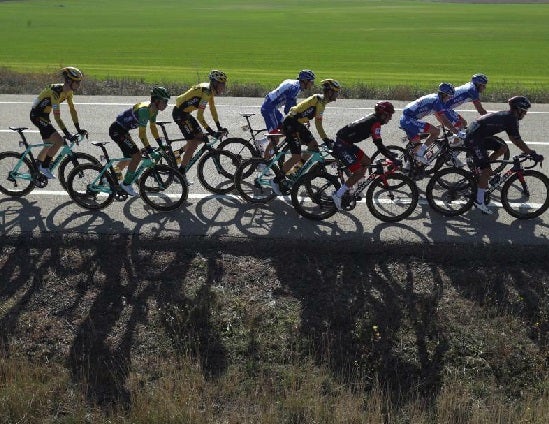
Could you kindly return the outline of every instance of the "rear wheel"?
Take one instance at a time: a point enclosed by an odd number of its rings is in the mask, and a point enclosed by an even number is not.
[[[89,163],[101,166],[100,162],[93,156],[89,154],[81,152],[72,152],[64,158],[60,163],[59,167],[58,178],[61,185],[66,190],[66,178],[71,171],[77,166],[85,163]]]
[[[445,216],[456,216],[464,213],[472,207],[476,197],[476,191],[477,185],[473,175],[469,172],[459,168],[446,168],[439,171],[432,176],[427,185],[425,193],[429,204],[436,211]]]
[[[337,176],[322,172],[310,172],[300,177],[294,184],[291,191],[291,196],[292,204],[299,214],[309,219],[316,220],[321,220],[326,219],[336,214],[337,209],[332,199],[332,195],[340,186]]]
[[[386,179],[382,177],[376,178],[370,185],[366,193],[366,204],[373,216],[385,222],[397,222],[411,215],[417,206],[419,195],[418,189],[413,180],[406,176],[401,174],[391,174]]]
[[[273,191],[270,185],[270,180],[281,171],[274,165],[269,170],[268,166],[270,161],[260,158],[252,158],[240,163],[236,171],[234,180],[237,192],[247,201],[253,203],[266,203],[274,199],[276,195]]]
[[[223,150],[212,150],[204,155],[201,159],[198,165],[198,177],[202,185],[209,191],[216,194],[225,194],[231,192],[234,188],[234,178],[239,162],[235,155]]]
[[[15,169],[21,158],[22,154],[17,152],[4,152],[0,154],[0,192],[6,195],[17,197],[23,196],[31,192],[35,186],[34,181],[37,172],[33,167],[32,162],[28,157],[24,157],[16,171]]]
[[[67,191],[72,200],[80,206],[86,209],[93,210],[99,210],[105,208],[113,202],[115,190],[117,183],[113,178],[109,172],[104,172],[102,167],[94,164],[86,163],[74,168],[67,177],[66,184]]]
[[[501,190],[501,199],[503,207],[511,216],[522,219],[531,219],[539,216],[547,210],[549,206],[549,178],[540,172],[533,170],[526,170],[521,173],[517,173],[510,177],[504,184]]]
[[[141,198],[150,206],[155,210],[164,211],[171,211],[179,208],[188,197],[188,188],[183,175],[178,171],[166,165],[159,164],[144,171],[139,180],[139,189]]]

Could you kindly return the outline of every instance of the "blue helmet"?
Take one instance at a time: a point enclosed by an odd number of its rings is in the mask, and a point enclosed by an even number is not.
[[[479,73],[475,74],[474,74],[471,79],[471,82],[475,84],[479,84],[486,85],[488,82],[488,78],[485,74]]]
[[[454,86],[452,84],[448,83],[441,83],[438,88],[438,92],[440,95],[440,93],[448,95],[453,96],[455,92]]]
[[[315,75],[313,71],[311,70],[306,69],[301,71],[300,71],[298,75],[298,79],[301,80],[312,81],[315,79]]]

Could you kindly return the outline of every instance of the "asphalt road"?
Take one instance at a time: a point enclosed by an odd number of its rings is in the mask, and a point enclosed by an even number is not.
[[[498,205],[499,197],[493,201],[494,215],[486,216],[475,210],[457,218],[445,218],[430,210],[423,195],[415,212],[408,219],[396,224],[381,223],[370,215],[364,203],[351,212],[337,214],[332,218],[320,223],[301,218],[286,200],[278,199],[265,206],[248,205],[234,195],[218,196],[209,194],[191,174],[194,183],[191,187],[188,204],[177,212],[163,213],[152,210],[138,197],[122,203],[114,203],[102,211],[90,212],[74,204],[56,181],[22,198],[11,198],[0,194],[0,234],[41,233],[137,233],[162,236],[220,236],[261,238],[322,240],[326,238],[345,240],[422,243],[443,242],[449,243],[549,244],[549,212],[534,220],[517,220],[511,217]],[[136,102],[147,98],[129,97],[76,96],[75,100],[82,127],[88,130],[92,141],[108,141],[108,127],[117,114]],[[39,143],[39,135],[29,120],[28,114],[34,95],[0,95],[0,142],[2,151],[11,150],[20,151],[17,134],[9,130],[9,126],[28,126],[28,140]],[[245,136],[241,127],[246,123],[239,113],[257,113],[251,120],[256,128],[264,126],[259,111],[261,99],[219,97],[216,101],[221,123],[229,129],[231,137]],[[521,124],[521,135],[538,152],[549,158],[549,104],[535,104]],[[340,100],[328,106],[324,116],[324,126],[328,134],[333,136],[341,126],[372,112],[375,100]],[[386,144],[399,144],[403,133],[398,127],[400,111],[406,102],[394,102],[397,112],[391,122],[383,127],[383,139]],[[459,111],[469,122],[478,115],[470,104]],[[77,149],[99,156],[99,149],[85,142]],[[159,115],[159,120],[171,120],[171,105]],[[376,150],[371,142],[367,141],[360,144],[368,154]],[[70,116],[65,104],[62,110],[64,121],[72,128]],[[488,110],[503,110],[506,104],[484,104]],[[171,125],[169,133],[172,137],[180,137],[176,125]],[[109,153],[118,156],[120,150],[113,144],[109,144]],[[511,145],[511,154],[519,153],[517,148]],[[206,119],[212,121],[207,110]]]

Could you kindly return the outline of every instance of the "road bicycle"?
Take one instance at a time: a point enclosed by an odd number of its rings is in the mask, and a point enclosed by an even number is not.
[[[227,135],[222,133],[219,138],[211,137],[211,141],[204,143],[195,153],[185,168],[185,174],[198,162],[197,169],[197,175],[202,185],[209,191],[216,194],[225,194],[231,192],[234,188],[234,176],[236,168],[238,164],[238,157],[221,147],[221,144],[229,140],[237,140],[235,139],[222,139]],[[185,141],[185,138],[169,138],[165,125],[172,123],[168,121],[160,121],[155,123],[160,127],[165,140],[159,142],[159,153],[161,158],[160,163],[164,163],[174,168],[178,168],[181,156],[184,148],[173,150],[172,143],[179,141]],[[231,141],[224,146],[231,146],[239,141]],[[219,142],[219,147],[215,147]]]
[[[400,172],[400,166],[388,159],[378,159],[375,163],[369,166],[369,175],[358,182],[354,190],[349,190],[342,196],[342,208],[346,211],[352,211],[362,199],[363,192],[366,199],[366,204],[373,216],[385,222],[397,222],[409,216],[416,208],[419,196],[419,191],[415,182],[409,177]],[[324,220],[334,215],[338,210],[332,199],[332,194],[338,190],[347,178],[347,166],[337,160],[337,174],[334,175],[325,171],[315,172],[310,172],[302,176],[293,186],[291,192],[292,205],[300,215],[313,220]]]
[[[0,153],[0,192],[7,195],[17,197],[23,196],[31,192],[35,187],[42,188],[46,187],[49,181],[44,175],[40,173],[38,163],[32,151],[34,148],[41,148],[53,145],[49,143],[29,144],[25,136],[24,131],[28,129],[27,127],[10,127],[11,130],[17,132],[21,138],[19,145],[25,149],[22,153],[20,152],[9,151]],[[66,189],[66,176],[74,168],[83,163],[89,163],[100,164],[96,158],[89,154],[81,152],[74,152],[73,148],[81,142],[85,137],[85,135],[76,134],[68,138],[64,136],[64,144],[59,153],[49,168],[54,171],[58,168],[58,178],[62,187]]]
[[[121,188],[114,166],[117,162],[129,161],[129,158],[121,158],[111,159],[105,147],[108,142],[91,142],[102,150],[101,160],[106,161],[105,165],[89,164],[82,164],[73,169],[67,177],[67,190],[72,200],[82,207],[91,210],[97,210],[105,208],[115,200],[126,201],[129,195]],[[160,156],[160,151],[158,149],[150,154],[146,150],[142,151],[143,159],[136,171],[134,179],[138,181],[139,195],[144,201],[155,210],[164,211],[170,211],[179,208],[188,197],[188,187],[184,176],[176,169],[164,164],[156,163]]]
[[[544,213],[549,207],[549,178],[544,174],[533,169],[538,163],[526,154],[520,154],[509,160],[496,160],[491,163],[498,163],[507,171],[495,174],[490,180],[489,186],[485,194],[485,204],[489,203],[494,192],[500,189],[500,195],[502,206],[511,216],[521,219],[529,219],[537,217]],[[426,196],[431,208],[445,216],[456,216],[462,214],[471,209],[476,199],[478,173],[464,169],[448,168],[439,171],[433,175],[426,187]],[[535,162],[528,167],[522,164],[528,160]]]
[[[269,159],[265,159],[261,157],[254,157],[243,161],[238,167],[235,174],[235,186],[238,193],[247,201],[251,203],[267,203],[274,199],[277,195],[271,188],[270,181],[276,176],[281,180],[280,189],[284,194],[289,194],[292,185],[296,181],[303,175],[314,170],[321,169],[335,162],[335,159],[329,157],[331,152],[330,147],[325,144],[320,145],[318,152],[308,152],[311,154],[302,165],[299,164],[293,167],[288,174],[284,175],[280,165],[280,160],[289,153],[288,143],[285,140],[281,145],[274,147],[274,155]]]

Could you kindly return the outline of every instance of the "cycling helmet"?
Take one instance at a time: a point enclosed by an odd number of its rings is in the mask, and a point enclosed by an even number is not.
[[[444,94],[448,95],[453,96],[455,92],[454,86],[452,84],[448,83],[441,83],[438,88],[438,92]]]
[[[332,90],[336,92],[339,92],[341,87],[337,80],[331,79],[324,79],[326,80],[322,80],[321,83],[322,87],[326,90]]]
[[[306,69],[301,71],[300,70],[298,77],[299,80],[312,81],[315,79],[315,75],[313,71],[311,70]]]
[[[170,94],[166,88],[159,86],[155,86],[151,91],[151,97],[167,101],[170,99]]]
[[[488,82],[488,78],[485,74],[477,73],[478,74],[474,74],[471,79],[471,82],[475,84],[479,84],[486,85]]]
[[[524,96],[514,96],[507,101],[512,109],[517,109],[526,110],[530,108],[531,104],[529,100]]]
[[[81,81],[83,78],[83,74],[78,68],[72,67],[69,66],[62,69],[62,74],[65,79],[69,79],[73,81]]]
[[[392,103],[388,101],[382,101],[375,104],[375,112],[376,114],[383,113],[392,115],[395,111],[394,107]]]
[[[222,83],[224,83],[227,81],[227,77],[225,73],[221,71],[217,70],[213,70],[209,73],[209,77],[210,81],[214,81]]]

